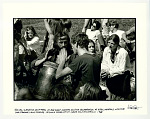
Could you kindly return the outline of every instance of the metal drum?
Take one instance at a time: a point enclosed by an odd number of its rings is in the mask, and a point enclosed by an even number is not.
[[[50,91],[51,86],[53,85],[53,81],[55,80],[55,76],[58,65],[59,64],[55,64],[57,63],[47,61],[47,62],[44,63],[42,68],[40,69],[38,77],[34,91],[34,94],[37,99],[45,100],[48,99]]]

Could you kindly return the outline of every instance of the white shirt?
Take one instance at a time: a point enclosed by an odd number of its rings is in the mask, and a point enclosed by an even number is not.
[[[31,41],[26,41],[27,45],[27,48],[32,50],[36,50],[39,46],[39,37],[35,36]],[[19,54],[25,54],[25,51],[23,46],[21,45],[19,45]]]
[[[31,49],[32,50],[36,50],[39,46],[39,37],[35,36],[34,35],[34,39],[33,37],[31,41],[26,41],[27,43],[27,47]]]
[[[130,70],[131,66],[130,65],[130,61],[128,53],[124,48],[118,47],[118,48],[115,55],[115,59],[114,63],[112,63],[111,58],[111,51],[109,47],[106,47],[104,50],[103,55],[103,59],[101,65],[101,70],[104,70],[109,72],[111,76],[112,75],[121,74],[123,72],[127,70]]]
[[[91,31],[91,29],[87,29],[86,31],[86,35],[87,35],[89,39],[93,40],[95,43],[98,38],[99,33],[100,35],[100,31],[98,30]]]

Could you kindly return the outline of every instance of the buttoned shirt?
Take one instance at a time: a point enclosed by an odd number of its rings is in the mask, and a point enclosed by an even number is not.
[[[111,51],[109,47],[106,47],[104,50],[103,54],[103,58],[101,66],[101,70],[104,70],[110,73],[111,76],[118,74],[122,74],[121,73],[127,70],[131,70],[129,69],[131,68],[129,56],[127,51],[123,48],[122,49],[119,45],[115,54],[114,59],[115,60],[114,63],[111,61]]]

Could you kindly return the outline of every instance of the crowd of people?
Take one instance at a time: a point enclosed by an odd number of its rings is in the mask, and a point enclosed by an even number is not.
[[[109,21],[109,19],[102,19],[101,22],[96,19],[85,19],[81,33],[74,33],[71,37],[69,34],[73,24],[70,19],[55,19],[44,19],[44,23],[46,31],[43,48],[39,56],[36,49],[40,47],[40,39],[33,26],[27,26],[23,35],[21,31],[23,27],[21,19],[14,19],[14,88],[14,99],[17,100],[136,100],[135,79],[135,66],[130,64],[135,64],[135,26],[130,29],[126,31],[119,30],[119,24],[115,21]]]

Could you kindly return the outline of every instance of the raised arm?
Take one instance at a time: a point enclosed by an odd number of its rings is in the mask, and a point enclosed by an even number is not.
[[[34,67],[35,66],[36,67],[40,65],[45,61],[46,61],[46,60],[48,57],[48,52],[50,51],[47,51],[46,54],[44,53],[39,56],[38,59],[37,59],[33,61],[32,62],[32,66]]]
[[[58,62],[59,62],[59,65],[56,72],[56,76],[55,76],[57,80],[59,78],[66,75],[69,74],[73,71],[69,67],[64,68],[65,62],[67,57],[67,52],[65,48],[61,49],[60,54],[59,54],[59,61]],[[64,68],[64,69],[63,68]]]
[[[49,34],[53,34],[52,31],[51,27],[49,25],[49,19],[44,19],[44,21],[45,27]]]
[[[49,38],[48,42],[48,46],[46,50],[49,50],[53,48],[53,44],[54,40],[53,42],[54,38],[54,35],[52,31],[52,29],[49,24],[49,19],[44,19],[44,21],[45,27],[48,33],[48,40]]]
[[[82,32],[85,33],[89,23],[90,23],[90,20],[93,20],[91,21],[92,23],[96,20],[94,19],[85,19],[84,22],[83,29],[82,27]]]

